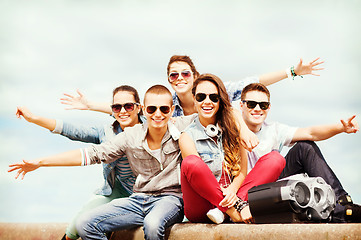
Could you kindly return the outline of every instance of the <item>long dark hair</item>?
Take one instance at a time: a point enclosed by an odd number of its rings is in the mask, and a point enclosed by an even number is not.
[[[195,94],[196,88],[199,83],[206,81],[212,82],[217,87],[220,98],[219,109],[216,114],[216,121],[218,125],[222,132],[223,141],[222,139],[223,148],[225,155],[225,160],[227,164],[227,168],[232,176],[237,176],[241,169],[241,160],[242,162],[240,151],[241,142],[239,130],[235,121],[234,116],[232,110],[233,109],[227,92],[222,80],[218,77],[212,74],[201,74],[195,81],[193,85],[192,91],[193,97]]]
[[[139,95],[136,89],[131,86],[127,85],[121,85],[113,90],[113,98],[114,100],[114,96],[119,92],[127,92],[133,95],[134,99],[136,103],[140,104],[140,100]],[[116,121],[112,124],[114,133],[117,133],[117,129],[118,129],[120,125],[118,121]],[[142,108],[138,114],[138,121],[141,122],[142,122],[141,117],[139,116],[143,115],[142,110]]]

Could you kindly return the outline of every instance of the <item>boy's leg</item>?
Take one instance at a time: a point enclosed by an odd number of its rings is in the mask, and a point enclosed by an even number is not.
[[[76,229],[76,223],[78,218],[84,213],[101,205],[106,204],[113,200],[117,198],[129,197],[129,193],[122,186],[119,181],[116,181],[115,186],[110,196],[96,195],[91,198],[82,208],[71,221],[68,226],[66,231],[66,235],[71,239],[77,239],[80,237],[79,236]]]
[[[76,225],[78,233],[83,240],[90,239],[100,239],[107,240],[105,233],[110,232],[121,229],[126,229],[134,227],[143,225],[144,215],[142,205],[144,198],[136,194],[132,194],[129,198],[122,198],[116,199],[109,203],[100,206],[83,214],[84,215],[80,216]]]
[[[290,149],[286,156],[286,165],[279,178],[287,177],[295,174],[302,173],[307,173],[311,177],[321,177],[332,187],[335,192],[336,200],[343,196],[348,194],[343,188],[339,180],[327,163],[316,143],[309,141],[300,141],[294,146]],[[338,222],[344,222],[345,216],[345,207],[337,203],[334,212],[333,217],[333,221]]]
[[[144,208],[146,215],[144,218],[144,224],[143,228],[146,240],[164,239],[166,229],[176,223],[182,222],[184,216],[183,209],[183,202],[182,198],[176,196],[170,195],[160,195],[156,196],[148,196],[148,199],[144,201]]]
[[[342,195],[346,195],[347,193],[343,188],[340,182],[332,170],[327,163],[320,150],[317,145],[313,142],[309,141],[300,141],[293,147],[289,151],[286,156],[286,165],[280,176],[280,178],[288,177],[289,176],[300,173],[307,173],[311,177],[322,177],[334,190],[337,198]]]

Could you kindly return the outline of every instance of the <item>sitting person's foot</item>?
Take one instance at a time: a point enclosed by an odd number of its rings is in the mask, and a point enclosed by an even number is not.
[[[348,195],[343,195],[338,199],[338,203],[345,207],[345,220],[350,223],[361,223],[361,206],[357,204],[354,204],[350,196]]]
[[[217,224],[221,224],[225,220],[225,216],[224,213],[217,208],[216,208],[209,210],[206,214],[208,218],[213,222]]]
[[[340,196],[337,202],[341,205],[344,206],[351,204],[353,204],[353,202],[351,196],[347,195],[344,195]]]

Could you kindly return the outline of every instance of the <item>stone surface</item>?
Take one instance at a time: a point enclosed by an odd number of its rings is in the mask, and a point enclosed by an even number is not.
[[[229,240],[236,239],[265,239],[269,240],[298,239],[336,240],[341,239],[361,239],[361,224],[268,224],[254,224],[250,225],[242,224],[222,224],[218,225],[212,224],[202,224],[182,223],[175,225],[167,231],[166,239],[173,240],[204,239],[211,240],[221,240],[225,239]],[[65,223],[0,223],[0,240],[47,240],[60,239],[64,234],[67,224]],[[143,232],[141,227],[135,229],[118,231],[113,234],[111,240],[134,240],[143,239]]]

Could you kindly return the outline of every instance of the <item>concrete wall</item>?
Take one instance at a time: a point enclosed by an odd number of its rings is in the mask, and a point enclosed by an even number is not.
[[[361,239],[361,224],[254,224],[250,225],[242,224],[223,224],[219,225],[211,224],[201,224],[184,223],[177,224],[167,231],[167,239],[172,240],[204,239],[211,240],[232,240],[245,239],[249,240],[256,239],[278,240],[293,239],[307,239],[328,240]],[[60,239],[63,235],[67,225],[66,223],[0,223],[0,240],[49,240]],[[140,227],[135,229],[115,232],[110,239],[114,240],[134,240],[143,239],[143,232]]]

